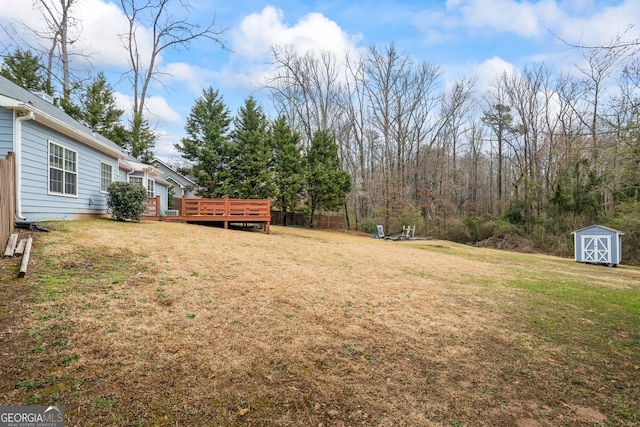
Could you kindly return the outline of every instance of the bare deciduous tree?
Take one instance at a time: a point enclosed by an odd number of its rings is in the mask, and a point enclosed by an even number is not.
[[[311,140],[316,132],[320,130],[330,130],[335,133],[340,126],[341,98],[344,92],[336,54],[328,51],[323,51],[318,54],[310,52],[300,55],[290,46],[282,47],[274,46],[272,50],[274,70],[272,77],[266,82],[266,87],[271,90],[273,102],[280,113],[288,117],[293,127],[304,136],[303,142],[306,146]]]
[[[195,40],[204,38],[210,40],[224,48],[224,43],[221,37],[225,30],[216,27],[215,18],[205,26],[190,22],[186,17],[177,17],[173,15],[170,6],[170,0],[120,0],[122,10],[128,22],[128,31],[120,36],[127,51],[130,69],[127,76],[131,84],[133,95],[133,117],[132,124],[135,128],[136,123],[142,123],[145,111],[145,104],[151,82],[162,74],[158,67],[158,61],[161,53],[170,48],[176,48],[185,47]],[[150,32],[151,44],[149,52],[144,50],[142,30]],[[180,5],[183,12],[188,12],[191,8],[190,3],[181,0]],[[132,129],[134,134],[137,134],[136,129]]]

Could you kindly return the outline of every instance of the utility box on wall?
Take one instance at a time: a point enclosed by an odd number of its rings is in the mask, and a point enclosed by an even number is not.
[[[574,236],[575,256],[575,260],[579,262],[597,264],[602,264],[610,266],[618,265],[621,261],[622,253],[622,241],[621,237],[625,233],[611,228],[598,225],[594,225],[572,232]]]

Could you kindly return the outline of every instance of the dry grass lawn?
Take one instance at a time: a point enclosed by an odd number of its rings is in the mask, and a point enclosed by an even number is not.
[[[37,235],[27,279],[14,279],[18,260],[2,260],[0,294],[1,404],[63,404],[68,426],[640,426],[640,269],[622,266],[614,268],[577,264],[573,260],[468,247],[442,241],[389,242],[351,234],[275,227],[270,235],[179,223],[123,223],[101,220],[50,224],[53,232]]]

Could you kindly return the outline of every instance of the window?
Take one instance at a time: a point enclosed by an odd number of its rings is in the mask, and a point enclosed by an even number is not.
[[[155,181],[151,179],[148,179],[147,182],[147,191],[148,197],[154,197],[155,195]]]
[[[49,141],[49,192],[55,194],[77,196],[77,152],[73,151],[55,143]]]
[[[113,166],[105,163],[101,163],[101,172],[100,188],[101,192],[107,192],[109,186],[113,181]]]
[[[129,182],[131,183],[143,185],[143,178],[138,176],[130,176],[129,178]]]

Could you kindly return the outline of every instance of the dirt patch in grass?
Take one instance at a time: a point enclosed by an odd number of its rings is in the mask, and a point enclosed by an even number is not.
[[[639,383],[640,269],[599,269],[556,258],[488,250],[438,241],[392,242],[349,234],[274,227],[271,235],[173,223],[118,223],[106,220],[69,223],[63,230],[40,236],[29,276],[2,287],[3,298],[22,301],[21,315],[2,315],[4,361],[0,397],[5,404],[64,404],[69,425],[120,425],[429,426],[555,426],[636,425],[640,420]],[[569,298],[560,291],[579,292],[581,296]]]

